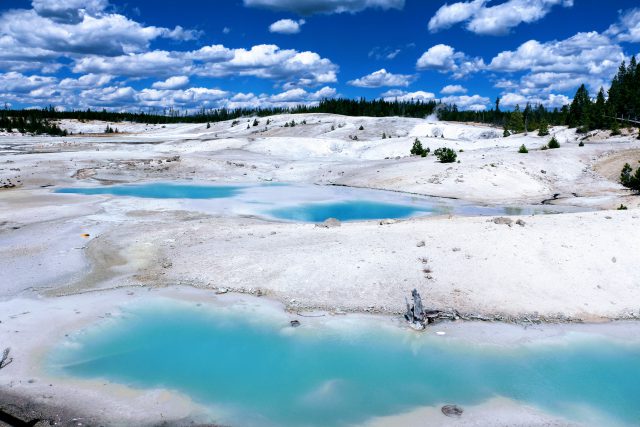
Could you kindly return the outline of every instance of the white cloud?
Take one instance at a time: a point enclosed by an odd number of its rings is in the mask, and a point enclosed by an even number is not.
[[[250,7],[260,7],[274,10],[291,12],[303,15],[309,15],[319,13],[329,14],[334,13],[356,13],[368,8],[393,9],[404,9],[405,0],[244,0],[244,5]]]
[[[488,104],[491,102],[489,98],[478,95],[474,95],[470,96],[466,95],[460,95],[458,96],[449,96],[441,98],[441,102],[448,104],[455,104],[459,109],[463,110],[482,111],[486,109]]]
[[[301,26],[305,24],[305,20],[301,19],[296,21],[289,19],[282,19],[273,23],[269,26],[269,30],[271,33],[288,34],[295,34],[301,32]]]
[[[381,69],[370,74],[348,82],[352,86],[368,88],[377,88],[387,86],[387,87],[398,86],[407,86],[415,79],[414,75],[393,74],[388,72],[384,69]]]
[[[620,18],[618,23],[611,25],[605,34],[615,37],[618,41],[631,42],[640,42],[640,8],[636,8],[628,10],[621,13]]]
[[[116,56],[124,54],[142,52],[148,49],[151,41],[161,37],[179,40],[191,40],[199,36],[198,32],[177,26],[173,29],[151,26],[145,26],[120,14],[104,12],[107,1],[91,0],[70,0],[56,1],[34,0],[34,9],[12,9],[0,14],[0,61],[13,61],[17,67],[24,67],[25,62],[40,61],[44,58],[51,60],[66,57],[74,57],[83,55]],[[78,8],[79,3],[84,7]]]
[[[0,93],[6,94],[7,93],[28,93],[36,89],[56,83],[57,79],[53,77],[38,76],[36,75],[27,76],[17,72],[9,72],[4,74],[0,74]]]
[[[466,93],[467,89],[460,85],[447,85],[441,89],[440,93],[445,95],[449,95],[459,93]]]
[[[451,72],[454,78],[461,78],[472,72],[476,72],[485,68],[485,64],[481,58],[470,58],[462,52],[456,52],[453,47],[443,44],[438,44],[428,49],[418,60],[416,64],[417,69],[422,70],[436,70],[444,73]]]
[[[320,57],[316,52],[301,52],[291,49],[281,49],[276,45],[257,45],[250,48],[230,49],[220,45],[204,46],[198,50],[185,52],[156,50],[149,52],[112,57],[86,56],[76,60],[72,70],[77,73],[98,73],[131,77],[148,77],[183,75],[195,75],[207,77],[250,76],[277,81],[287,89],[304,86],[319,86],[337,81],[338,67],[328,59]]]
[[[431,32],[436,32],[445,29],[447,29],[458,23],[467,21],[477,13],[485,4],[489,0],[475,0],[467,2],[458,2],[450,5],[448,4],[443,5],[429,21],[428,27]]]
[[[423,102],[430,101],[435,99],[435,94],[430,92],[421,91],[409,92],[402,91],[397,89],[395,90],[391,90],[386,92],[381,95],[384,100],[391,102],[397,100],[401,102],[414,102],[419,101]]]
[[[73,72],[83,74],[87,73],[106,74],[129,77],[142,77],[169,76],[179,74],[185,74],[189,69],[190,63],[182,56],[168,51],[156,50],[156,51],[112,57],[92,56],[86,56],[76,60],[75,64],[72,68]]]
[[[524,43],[515,50],[501,52],[489,62],[488,69],[493,71],[514,73],[525,72],[518,85],[513,82],[511,86],[504,89],[512,89],[516,85],[522,93],[530,94],[557,91],[575,90],[580,84],[585,83],[593,93],[602,86],[607,87],[612,77],[617,71],[619,65],[625,58],[622,48],[608,37],[596,32],[579,33],[567,39],[543,43],[533,40]],[[499,82],[501,86],[505,87],[506,82]]]
[[[163,81],[159,81],[152,84],[152,87],[155,89],[165,90],[180,89],[185,87],[189,82],[189,76],[173,76]]]
[[[252,76],[282,82],[285,89],[302,86],[316,86],[336,82],[338,67],[328,59],[320,57],[317,53],[308,51],[301,52],[291,49],[281,49],[275,45],[257,45],[249,49],[232,49],[233,57],[227,61],[216,63],[206,63],[196,68],[194,72],[199,75],[215,77],[222,77],[230,75]]]
[[[507,33],[513,28],[523,23],[530,23],[540,20],[549,13],[554,6],[573,7],[573,0],[510,0],[494,6],[487,6],[490,0],[475,0],[471,1],[446,4],[439,9],[429,22],[429,31],[434,32],[449,28],[458,23],[466,22],[466,29],[477,34],[490,35],[502,35]]]
[[[32,6],[37,14],[43,17],[49,18],[54,21],[60,23],[77,23],[81,21],[84,14],[87,13],[93,15],[103,12],[108,5],[108,0],[32,0]]]
[[[113,77],[114,76],[102,74],[88,74],[80,77],[76,79],[74,78],[66,78],[60,81],[59,86],[65,89],[86,89],[104,86],[112,81]]]
[[[528,103],[534,105],[541,104],[548,108],[560,108],[563,106],[571,103],[571,99],[564,95],[552,94],[548,94],[545,96],[527,96],[517,93],[510,93],[506,93],[501,96],[501,105],[508,107],[514,107],[517,105],[523,107]]]

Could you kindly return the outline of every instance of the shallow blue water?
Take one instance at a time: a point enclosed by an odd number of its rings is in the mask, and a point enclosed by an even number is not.
[[[563,343],[514,346],[489,346],[449,341],[433,336],[383,330],[358,333],[310,331],[303,325],[296,329],[269,321],[249,323],[236,315],[217,313],[211,309],[183,304],[153,303],[128,310],[125,315],[72,338],[75,345],[61,346],[49,360],[56,371],[68,375],[90,378],[104,378],[135,387],[163,387],[183,392],[202,404],[225,408],[226,415],[214,420],[235,426],[345,426],[364,421],[371,417],[395,414],[420,406],[454,403],[464,406],[478,404],[496,396],[506,396],[561,416],[595,425],[640,425],[640,345],[625,345],[600,338],[582,338]]]
[[[243,187],[233,186],[182,185],[180,184],[158,183],[150,183],[146,184],[139,184],[93,187],[85,187],[63,188],[54,191],[58,193],[65,193],[91,195],[107,194],[121,196],[126,196],[146,198],[175,199],[203,199],[226,198],[235,196]]]
[[[303,185],[293,185],[274,183],[237,186],[227,185],[203,185],[156,182],[140,184],[92,187],[73,187],[56,189],[56,193],[70,193],[90,195],[103,194],[134,197],[161,199],[183,199],[186,209],[199,209],[228,214],[234,212],[245,215],[255,215],[292,221],[321,222],[329,218],[334,218],[343,221],[369,220],[391,218],[404,218],[412,216],[435,214],[479,215],[521,215],[554,213],[576,210],[567,207],[547,206],[485,206],[431,197],[413,197],[386,191],[342,187]],[[199,199],[200,206],[187,205],[190,199]],[[207,199],[215,200],[215,203],[207,202]]]
[[[390,218],[405,218],[417,214],[426,214],[432,211],[423,207],[408,205],[376,202],[363,200],[350,200],[330,203],[311,203],[279,208],[266,212],[270,215],[280,219],[309,222],[322,222],[329,218],[335,218],[342,221],[363,220]]]

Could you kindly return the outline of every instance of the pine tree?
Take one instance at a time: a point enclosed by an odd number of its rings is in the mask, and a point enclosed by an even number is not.
[[[576,127],[580,126],[584,127],[585,125],[589,126],[589,117],[591,106],[591,102],[588,91],[583,83],[577,91],[569,109],[569,113],[566,124],[570,127]]]
[[[625,163],[621,172],[620,178],[620,182],[623,186],[628,187],[630,186],[632,177],[632,168],[629,163]]]
[[[604,94],[604,89],[601,87],[598,93],[595,104],[593,106],[591,113],[591,125],[593,129],[602,129],[606,128],[607,119],[605,118],[606,112],[606,102]]]
[[[545,136],[549,135],[548,125],[545,119],[543,119],[540,123],[539,127],[538,136]]]
[[[509,117],[508,128],[512,133],[519,133],[523,132],[525,128],[524,123],[524,118],[522,113],[517,104],[514,111],[510,113]]]

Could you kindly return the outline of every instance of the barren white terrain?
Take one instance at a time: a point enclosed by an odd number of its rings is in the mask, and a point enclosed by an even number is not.
[[[102,135],[106,123],[60,122],[72,135],[64,138],[0,135],[0,188],[0,213],[0,343],[12,347],[15,361],[0,375],[0,388],[62,406],[74,395],[80,407],[100,408],[96,414],[107,414],[116,407],[136,422],[157,412],[164,395],[119,390],[106,400],[99,390],[80,383],[50,386],[39,366],[45,348],[81,324],[91,323],[131,297],[142,298],[147,289],[165,288],[183,298],[219,300],[218,293],[250,293],[274,301],[293,312],[318,309],[329,313],[366,312],[395,316],[405,309],[405,299],[415,287],[430,308],[454,309],[467,318],[513,321],[564,321],[598,322],[640,318],[640,198],[617,183],[624,162],[640,167],[640,143],[635,132],[611,138],[606,131],[580,135],[562,126],[550,129],[562,148],[539,150],[550,139],[533,133],[502,138],[502,130],[488,126],[401,118],[365,118],[320,114],[266,116],[254,127],[252,118],[210,124],[155,125],[112,123],[122,133]],[[53,194],[54,188],[159,181],[227,184],[272,182],[357,187],[457,199],[480,205],[519,206],[549,204],[572,209],[567,214],[511,216],[509,221],[494,221],[495,216],[429,216],[395,220],[353,221],[330,227],[268,219],[249,212],[217,212],[180,200],[142,199],[104,195]],[[484,419],[486,425],[525,420],[563,424],[529,408],[514,409],[515,403],[496,401],[510,418]],[[457,150],[459,163],[442,164],[432,155],[425,158],[408,156],[415,137],[432,150],[445,146]],[[164,415],[177,419],[194,414],[186,396],[173,405],[162,405]],[[416,417],[407,414],[384,420],[372,420],[370,425],[412,425]],[[530,153],[517,153],[523,143]],[[66,315],[78,311],[76,322]],[[283,127],[293,119],[296,127]],[[424,409],[421,417],[435,411]],[[623,203],[629,210],[616,210]]]

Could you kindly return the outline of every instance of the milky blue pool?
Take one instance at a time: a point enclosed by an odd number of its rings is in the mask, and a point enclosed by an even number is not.
[[[173,199],[207,199],[226,198],[235,196],[242,187],[234,186],[189,185],[183,184],[157,183],[148,183],[146,184],[116,185],[112,186],[88,187],[78,187],[62,188],[55,190],[55,192],[69,194],[100,195],[105,194],[146,198]]]
[[[249,322],[238,315],[220,312],[190,303],[149,303],[126,310],[123,317],[110,320],[73,337],[51,355],[50,362],[57,374],[89,378],[104,378],[133,387],[146,388],[162,387],[185,393],[197,402],[225,410],[214,421],[234,426],[298,426],[321,427],[346,426],[364,422],[371,417],[401,413],[420,406],[454,403],[464,406],[479,404],[496,396],[505,396],[559,416],[593,425],[640,425],[640,344],[628,345],[591,336],[554,344],[530,344],[514,346],[482,345],[411,332],[382,330],[355,331],[307,329],[305,322],[295,330],[282,321]]]
[[[280,208],[268,211],[267,213],[277,218],[294,221],[311,222],[322,222],[329,218],[335,218],[342,221],[363,220],[367,220],[387,218],[404,218],[415,215],[426,214],[434,211],[425,206],[406,204],[397,204],[354,200],[331,203],[312,203]]]
[[[236,214],[261,216],[273,219],[303,222],[321,222],[331,218],[346,221],[408,218],[412,216],[447,214],[460,215],[521,215],[555,213],[573,210],[565,207],[551,206],[485,206],[434,197],[412,196],[388,191],[328,186],[275,184],[218,185],[184,184],[156,182],[140,184],[88,187],[59,188],[54,192],[69,194],[126,196],[147,199],[168,199],[181,204],[180,209],[196,209],[228,215]]]

